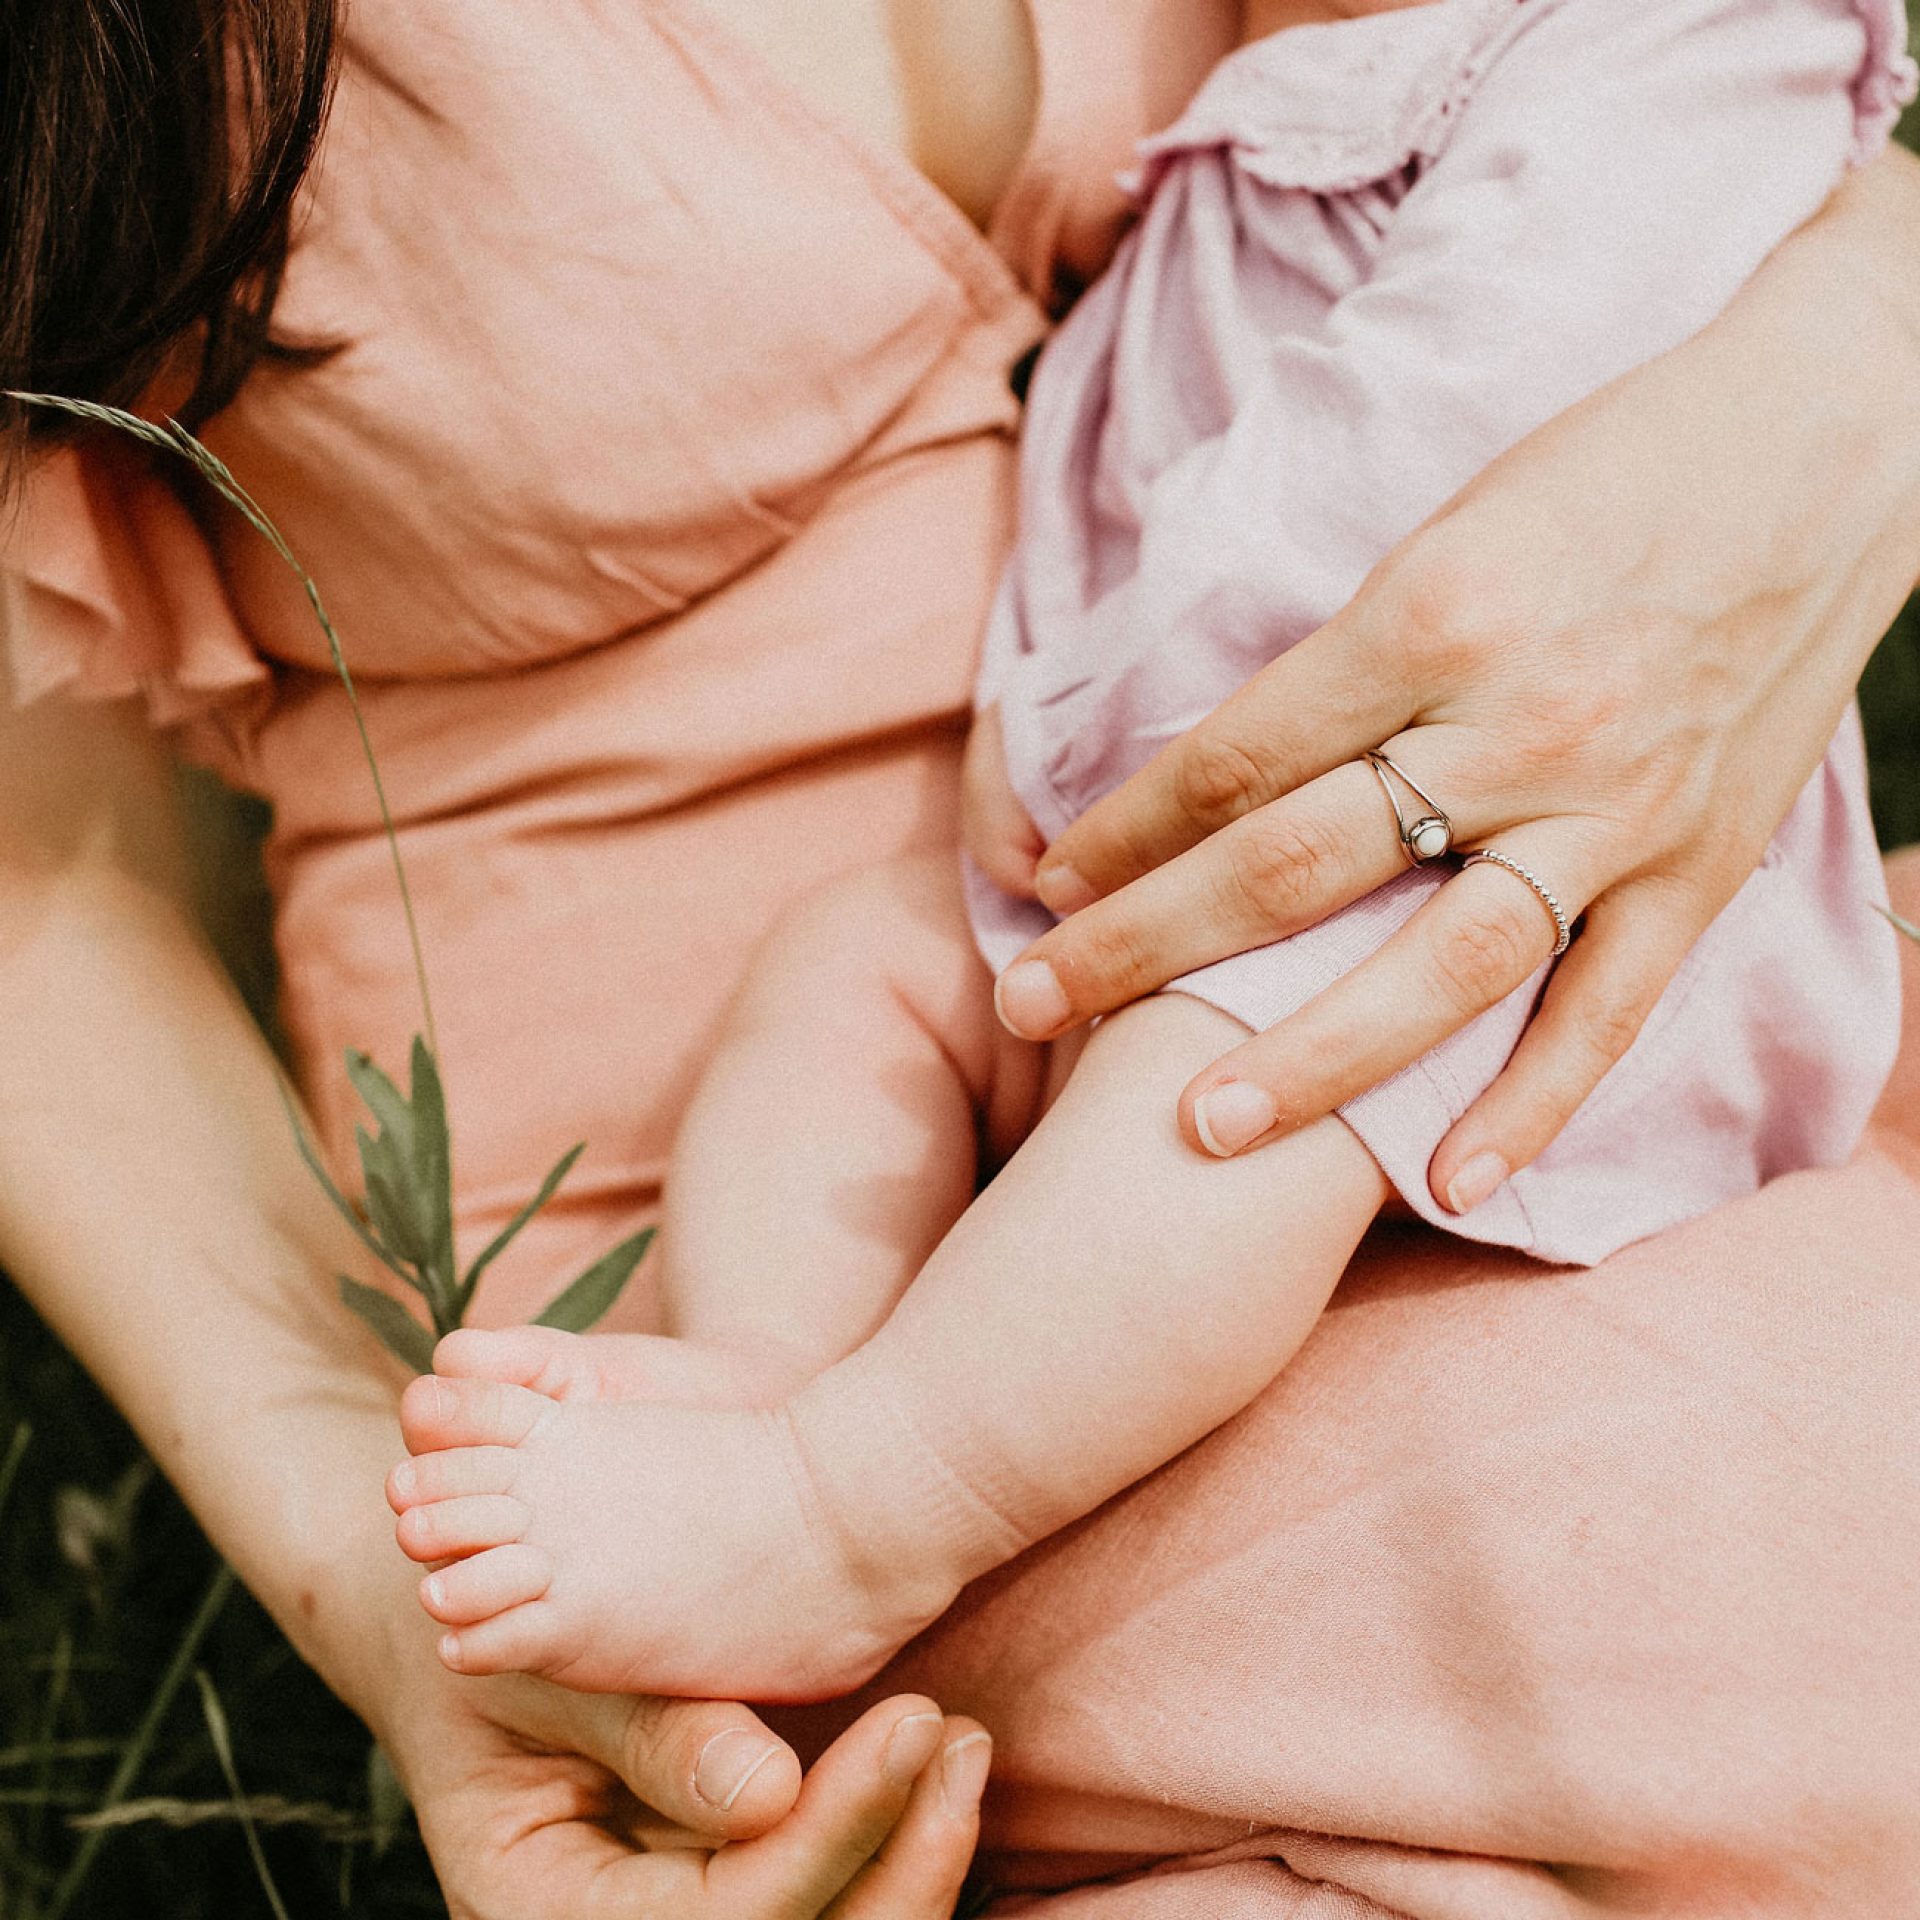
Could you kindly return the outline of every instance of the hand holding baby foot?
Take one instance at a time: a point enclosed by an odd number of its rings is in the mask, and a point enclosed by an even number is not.
[[[917,1556],[870,1544],[819,1478],[786,1410],[696,1407],[601,1399],[558,1400],[509,1382],[422,1377],[402,1398],[402,1430],[414,1457],[395,1468],[387,1487],[403,1552],[438,1568],[421,1582],[422,1605],[449,1630],[439,1647],[445,1664],[462,1674],[531,1671],[581,1690],[800,1700],[834,1696],[859,1683],[948,1603],[957,1587]]]

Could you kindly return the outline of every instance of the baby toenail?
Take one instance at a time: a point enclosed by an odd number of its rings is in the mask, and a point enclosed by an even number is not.
[[[712,1736],[701,1750],[696,1763],[694,1784],[702,1800],[722,1811],[730,1811],[751,1779],[781,1750],[763,1736],[742,1728],[731,1728]]]
[[[446,1600],[444,1584],[438,1573],[427,1577],[422,1586],[423,1595],[431,1608],[444,1608]]]
[[[450,1633],[442,1636],[438,1644],[439,1658],[450,1667],[458,1667],[460,1657],[460,1642],[457,1634]]]
[[[396,1465],[390,1476],[390,1483],[394,1491],[403,1498],[411,1498],[417,1490],[417,1470],[409,1459]]]

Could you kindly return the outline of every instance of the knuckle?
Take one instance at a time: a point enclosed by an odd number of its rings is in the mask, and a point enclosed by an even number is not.
[[[1458,1011],[1472,1015],[1492,1005],[1524,980],[1539,962],[1541,943],[1534,920],[1543,910],[1526,902],[1488,901],[1471,916],[1451,925],[1436,943],[1433,958],[1440,985]]]
[[[1450,679],[1473,671],[1525,624],[1511,603],[1511,589],[1501,569],[1489,569],[1461,545],[1438,531],[1414,538],[1384,564],[1378,577],[1402,646],[1419,664],[1425,679]]]
[[[1269,796],[1270,781],[1257,755],[1219,732],[1192,735],[1172,768],[1172,790],[1176,806],[1193,821],[1211,824],[1240,817]]]
[[[1128,920],[1116,913],[1083,914],[1054,956],[1056,973],[1069,1000],[1079,1011],[1116,993],[1127,995],[1159,983],[1150,947]]]
[[[651,1786],[656,1792],[666,1786],[669,1775],[690,1782],[699,1749],[692,1736],[702,1731],[697,1724],[683,1724],[684,1716],[673,1709],[680,1703],[644,1698],[633,1701],[619,1733],[618,1748],[620,1776],[638,1793]]]
[[[1322,825],[1300,816],[1251,819],[1230,841],[1228,875],[1233,892],[1258,923],[1278,927],[1295,927],[1325,903],[1340,877],[1346,853]]]
[[[1644,996],[1612,994],[1592,997],[1582,1002],[1577,1011],[1577,1030],[1581,1046],[1588,1059],[1604,1071],[1625,1056],[1641,1032],[1650,1008]]]

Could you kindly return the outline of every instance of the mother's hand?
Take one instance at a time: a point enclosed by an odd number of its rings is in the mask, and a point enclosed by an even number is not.
[[[411,1794],[454,1920],[950,1920],[972,1855],[991,1744],[976,1723],[944,1718],[925,1698],[898,1697],[870,1710],[830,1748],[802,1783],[797,1759],[743,1707],[711,1702],[636,1700],[568,1693],[539,1680],[463,1681],[449,1676],[390,1717],[386,1740]]]
[[[1446,806],[1461,845],[1492,844],[1539,876],[1584,923],[1508,1068],[1442,1142],[1429,1173],[1436,1200],[1463,1211],[1540,1152],[1631,1042],[1690,945],[1744,882],[1829,743],[1867,658],[1920,568],[1920,345],[1920,192],[1906,156],[1892,156],[1856,179],[1822,218],[1786,244],[1716,326],[1524,440],[1382,564],[1350,605],[1061,835],[1038,870],[1040,897],[1069,917],[1002,976],[1002,1015],[1017,1033],[1046,1038],[1208,962],[1303,929],[1390,879],[1405,864],[1391,812],[1362,753],[1380,746]],[[1304,1123],[1380,1082],[1522,983],[1550,956],[1558,931],[1545,906],[1512,874],[1480,865],[1443,886],[1384,948],[1308,1006],[1196,1077],[1181,1098],[1182,1126],[1194,1143],[1229,1152]]]

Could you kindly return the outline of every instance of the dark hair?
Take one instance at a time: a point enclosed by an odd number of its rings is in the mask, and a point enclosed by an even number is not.
[[[185,355],[183,418],[203,419],[226,401],[263,350],[286,249],[290,206],[324,123],[332,66],[335,0],[0,0],[0,347],[0,389],[48,390],[125,406],[140,396],[176,353]],[[0,416],[8,440],[25,431],[16,407]],[[58,431],[58,421],[35,414],[33,431]]]

